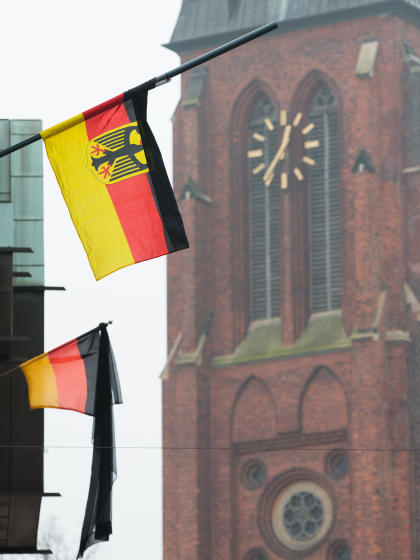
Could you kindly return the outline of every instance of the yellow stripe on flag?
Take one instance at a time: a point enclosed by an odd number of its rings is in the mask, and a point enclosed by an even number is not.
[[[63,128],[59,125],[40,133],[44,140],[49,159],[54,171],[72,219],[86,252],[95,276],[97,280],[120,268],[135,263],[125,235],[105,184],[99,181],[88,168],[88,140],[84,120],[80,122],[81,115],[70,119],[75,124],[69,128]]]
[[[80,123],[84,123],[84,118],[83,114],[79,114],[64,121],[54,126],[44,130],[40,134],[44,140],[53,136],[63,131],[64,130],[69,128]]]
[[[26,362],[20,366],[25,376],[27,382],[30,407],[31,409],[49,407],[54,408],[58,408],[58,395],[55,374],[52,366],[49,360],[48,354],[44,354],[36,359]]]

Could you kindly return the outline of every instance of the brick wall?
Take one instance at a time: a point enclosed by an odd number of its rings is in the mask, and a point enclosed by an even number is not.
[[[310,550],[310,559],[330,559],[335,543],[346,542],[355,559],[397,560],[415,557],[414,507],[420,491],[413,492],[414,454],[400,452],[415,444],[413,428],[418,392],[415,372],[406,368],[410,337],[403,334],[416,326],[404,297],[404,282],[418,283],[418,175],[403,175],[404,168],[418,163],[415,158],[418,79],[408,75],[401,41],[420,44],[420,29],[395,17],[379,16],[264,37],[210,62],[200,104],[186,108],[180,102],[174,120],[174,179],[177,196],[190,176],[212,203],[193,198],[180,202],[192,248],[168,258],[168,339],[170,348],[182,329],[181,351],[163,385],[164,439],[164,560],[245,559],[252,548],[265,550],[269,559],[303,557],[303,553],[280,550],[265,532],[263,517],[271,487],[279,490],[283,475],[303,476],[326,488],[333,500],[333,522],[326,536]],[[293,184],[288,191],[280,193],[282,290],[282,344],[291,351],[276,358],[238,363],[225,361],[226,367],[218,367],[214,357],[232,355],[247,335],[249,323],[247,272],[247,124],[249,113],[260,91],[268,95],[276,110],[306,111],[315,87],[323,81],[327,82],[339,100],[342,267],[342,321],[348,344],[344,347],[304,353],[293,347],[306,331],[308,322],[305,216],[306,185]],[[373,77],[356,78],[355,67],[362,42],[373,37],[380,42]],[[267,472],[259,488],[248,489],[241,477],[248,460],[261,460]],[[343,449],[348,459],[349,472],[336,480],[327,469],[328,458],[334,449]],[[195,352],[204,320],[214,310],[214,319],[206,341],[202,358],[179,359]],[[351,172],[361,149],[370,154],[376,172]],[[189,78],[187,73],[181,82],[184,96]]]

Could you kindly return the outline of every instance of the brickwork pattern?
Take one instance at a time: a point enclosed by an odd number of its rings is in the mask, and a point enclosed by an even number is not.
[[[418,523],[412,516],[420,510],[420,464],[408,450],[416,448],[420,388],[417,379],[417,360],[407,338],[388,335],[417,329],[404,298],[403,284],[407,280],[420,297],[419,209],[420,174],[403,175],[404,167],[417,164],[414,150],[410,152],[412,128],[406,123],[420,116],[420,108],[413,100],[418,88],[417,77],[408,76],[401,41],[407,40],[420,51],[420,29],[395,17],[386,16],[361,19],[265,37],[208,64],[208,73],[199,106],[186,108],[179,104],[174,121],[174,184],[178,196],[189,176],[212,201],[211,205],[191,198],[180,203],[192,249],[168,257],[168,339],[170,348],[179,332],[183,331],[182,352],[193,352],[207,313],[215,311],[201,364],[174,365],[163,385],[164,485],[164,560],[242,560],[251,549],[266,549],[270,560],[276,558],[261,533],[258,516],[264,490],[274,478],[289,470],[310,472],[326,481],[334,504],[334,519],[330,532],[308,558],[325,560],[335,542],[347,542],[355,559],[399,560],[416,558]],[[247,187],[246,128],[247,118],[260,91],[268,94],[275,108],[294,112],[307,108],[316,86],[325,80],[339,99],[340,126],[342,257],[342,321],[348,337],[355,333],[350,349],[218,368],[212,367],[212,357],[231,354],[246,335],[249,323],[247,275]],[[302,334],[308,320],[305,215],[305,185],[294,184],[281,196],[282,330],[284,343],[291,345]],[[361,43],[374,36],[380,43],[373,77],[357,78],[354,71]],[[260,488],[250,489],[240,481],[244,464],[255,457],[265,463],[266,477]],[[325,462],[330,450],[348,449],[349,473],[335,480],[326,471]],[[369,154],[377,172],[351,172],[361,148]],[[378,312],[378,297],[386,289],[385,305]],[[184,94],[189,78],[185,74],[181,85]]]

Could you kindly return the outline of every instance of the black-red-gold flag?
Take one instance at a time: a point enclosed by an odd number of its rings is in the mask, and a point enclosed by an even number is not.
[[[183,224],[159,148],[147,121],[147,90],[155,86],[152,80],[55,126],[41,132],[49,159],[54,171],[75,227],[84,247],[96,279],[101,278],[125,266],[177,251],[189,247]]]
[[[72,410],[94,416],[93,436],[93,453],[90,485],[81,536],[78,557],[83,556],[85,549],[97,542],[109,540],[109,536],[112,532],[112,485],[117,475],[113,415],[113,405],[122,402],[117,370],[107,331],[106,324],[101,324],[96,328],[74,339],[51,351],[35,357],[19,366],[25,376],[28,386],[29,403],[31,408],[58,408]]]

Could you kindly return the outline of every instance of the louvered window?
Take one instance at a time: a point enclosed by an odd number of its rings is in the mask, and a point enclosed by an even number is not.
[[[307,137],[312,140],[319,140],[319,147],[311,149],[311,156],[316,162],[314,166],[310,168],[308,188],[309,194],[309,253],[311,300],[311,311],[315,312],[341,308],[341,266],[340,243],[340,208],[339,185],[339,154],[338,111],[336,99],[330,90],[326,85],[322,85],[315,95],[308,116],[308,121],[316,125]]]
[[[249,205],[250,285],[250,306],[251,320],[278,317],[280,313],[279,239],[279,211],[278,200],[279,194],[277,173],[268,189],[265,185],[263,179],[264,171],[272,160],[276,152],[276,147],[278,140],[274,124],[277,120],[274,109],[268,98],[264,96],[259,99],[252,113],[249,124],[249,182]]]

